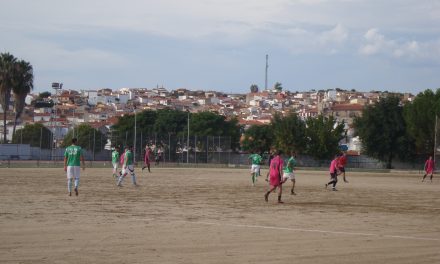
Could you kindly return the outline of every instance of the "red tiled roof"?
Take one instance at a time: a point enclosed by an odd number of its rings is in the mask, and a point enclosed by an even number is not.
[[[360,104],[337,104],[331,107],[333,108],[330,108],[334,111],[362,111],[364,108],[364,106]]]

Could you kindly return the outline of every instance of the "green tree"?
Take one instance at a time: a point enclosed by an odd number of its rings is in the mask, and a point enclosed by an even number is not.
[[[281,83],[280,82],[276,82],[274,86],[274,89],[278,91],[279,92],[281,92],[283,88]]]
[[[273,131],[275,140],[275,145],[277,149],[281,149],[286,153],[290,151],[290,150],[294,150],[299,153],[303,153],[306,148],[307,143],[306,138],[306,129],[305,122],[299,118],[297,114],[293,113],[290,114],[285,117],[277,113],[274,116],[272,120]]]
[[[344,123],[338,123],[333,116],[327,117],[320,115],[315,118],[310,118],[306,120],[306,125],[307,149],[307,153],[313,157],[317,159],[328,159],[332,158],[335,154],[339,152],[339,142],[343,139],[345,134]]]
[[[226,125],[225,117],[211,112],[201,112],[195,113],[190,115],[190,134],[198,136],[227,136],[225,129],[225,123]]]
[[[269,151],[273,144],[273,138],[274,140],[272,125],[252,125],[245,131],[241,139],[241,146],[244,151],[256,151],[260,153],[264,153],[265,151]]]
[[[14,97],[14,104],[15,114],[13,130],[13,134],[15,134],[16,124],[17,126],[17,121],[20,117],[24,109],[26,97],[33,88],[33,70],[32,65],[28,62],[21,60],[16,63],[16,73],[14,77],[13,85],[12,90]]]
[[[15,144],[29,144],[33,147],[39,147],[47,149],[51,149],[51,144],[52,132],[47,128],[38,122],[34,124],[28,124],[23,128],[16,131],[13,135],[12,142]]]
[[[404,106],[404,116],[407,126],[408,133],[414,140],[417,152],[421,154],[431,154],[434,148],[435,126],[435,117],[440,115],[440,88],[435,93],[430,89],[418,94],[412,103],[409,103]]]
[[[231,139],[231,149],[234,150],[238,150],[240,146],[240,138],[241,132],[243,128],[242,127],[239,123],[239,120],[235,117],[228,120],[227,120],[224,128],[226,136],[227,134]]]
[[[252,93],[256,93],[260,90],[259,89],[258,85],[254,84],[253,83],[250,87],[250,92]]]
[[[190,115],[190,134],[196,136],[215,136],[230,137],[231,141],[231,148],[235,149],[239,146],[240,132],[241,128],[238,123],[238,120],[235,118],[228,120],[223,116],[215,113],[209,112],[198,112]]]
[[[11,92],[13,85],[13,80],[15,75],[16,67],[16,58],[9,53],[1,53],[0,56],[0,104],[2,105],[3,113],[3,136],[4,134],[3,142],[6,143],[7,129],[6,123],[7,115],[7,111],[9,110],[9,106],[11,94]]]
[[[101,151],[107,142],[107,136],[102,133],[99,130],[95,129],[88,124],[84,123],[74,128],[75,136],[78,140],[78,145],[84,149],[91,150],[97,152]],[[70,130],[65,137],[62,144],[62,147],[66,147],[71,145],[71,141],[74,136],[73,134],[73,130]]]
[[[45,92],[39,93],[38,98],[38,99],[42,99],[47,98],[51,96],[51,92],[47,91],[43,91]]]
[[[134,140],[135,114],[130,115],[125,115],[119,118],[118,122],[112,127],[112,146],[121,145],[131,145]],[[158,115],[157,111],[147,110],[137,113],[136,114],[136,130],[140,137],[141,133],[143,136],[152,135],[155,133],[154,126]]]
[[[361,117],[355,117],[354,124],[356,130],[356,134],[360,137],[365,153],[382,161],[386,162],[387,168],[392,168],[392,162],[394,158],[399,157],[399,153],[411,149],[411,142],[406,132],[406,127],[403,115],[403,107],[401,106],[399,98],[394,96],[383,97],[379,102],[374,105],[368,106],[363,110]]]
[[[154,124],[154,132],[161,135],[167,135],[170,133],[175,135],[185,129],[187,125],[187,120],[188,116],[186,112],[168,109],[162,110],[157,110],[157,117]]]

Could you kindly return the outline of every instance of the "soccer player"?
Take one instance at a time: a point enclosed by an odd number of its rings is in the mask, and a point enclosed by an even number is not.
[[[282,184],[284,184],[289,178],[292,182],[291,195],[296,195],[295,191],[294,193],[295,183],[295,172],[296,162],[295,157],[296,159],[296,153],[293,151],[290,152],[290,157],[288,160],[283,172],[283,179]]]
[[[338,172],[337,163],[338,165],[338,160],[339,156],[337,154],[334,159],[331,162],[329,170],[330,172],[331,181],[326,184],[325,183],[325,188],[327,188],[327,186],[331,184],[333,185],[332,189],[333,191],[337,191],[336,186],[338,180],[337,178]]]
[[[117,173],[119,162],[120,156],[119,152],[119,148],[117,145],[112,152],[112,158],[113,172],[113,176],[114,178],[118,177],[118,173]]]
[[[429,156],[428,160],[426,160],[424,168],[425,172],[424,176],[423,177],[422,182],[424,181],[427,175],[430,175],[430,181],[432,182],[434,171],[435,166],[434,161],[432,157],[433,156]]]
[[[270,165],[272,158],[273,160],[275,150],[272,148],[269,150],[268,165],[270,169]],[[266,179],[264,179],[268,182],[269,180],[270,170],[269,170],[266,175]]]
[[[282,193],[281,172],[282,174],[283,168],[283,160],[281,156],[282,153],[279,149],[277,152],[276,150],[276,155],[272,158],[270,166],[270,189],[265,195],[265,201],[268,202],[268,198],[271,192],[279,188],[278,199],[278,203],[283,203],[281,199]]]
[[[151,148],[147,144],[145,148],[144,165],[142,168],[142,172],[147,166],[149,172],[151,173],[150,166],[150,156],[152,152]]]
[[[252,186],[255,186],[255,184],[260,173],[260,166],[262,159],[262,157],[257,153],[253,152],[248,158],[249,161],[250,159],[251,165],[251,174]]]
[[[161,146],[156,146],[155,151],[155,166],[158,166],[162,158],[162,155],[163,151]]]
[[[133,185],[136,186],[137,186],[136,180],[136,176],[134,172],[133,155],[132,150],[133,152],[133,148],[132,146],[128,147],[128,148],[124,154],[124,160],[122,174],[119,178],[118,181],[117,186],[122,187],[122,182],[126,175],[130,172],[132,179]]]
[[[83,171],[85,168],[85,164],[83,155],[81,147],[76,145],[77,143],[77,138],[72,138],[72,145],[66,148],[64,155],[64,170],[67,175],[67,184],[69,195],[70,197],[72,194],[72,181],[74,178],[74,187],[75,195],[78,196],[78,192],[80,176],[80,161],[81,161]]]
[[[343,175],[343,179],[345,183],[349,183],[348,182],[346,179],[345,166],[347,162],[346,155],[346,153],[344,152],[341,153],[343,154],[339,157],[338,162],[338,169],[341,175],[342,173]]]

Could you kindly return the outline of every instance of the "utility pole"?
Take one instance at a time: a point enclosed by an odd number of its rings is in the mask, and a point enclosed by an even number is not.
[[[188,110],[187,126],[188,130],[187,135],[187,165],[189,162],[189,143],[190,133],[189,135],[190,131],[190,113]]]
[[[268,88],[268,66],[269,68],[268,61],[268,56],[266,53],[266,60],[265,75],[265,90],[269,89]]]

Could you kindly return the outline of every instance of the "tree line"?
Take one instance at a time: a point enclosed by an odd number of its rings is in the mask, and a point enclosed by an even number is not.
[[[378,103],[366,107],[363,111],[361,116],[356,118],[354,122],[356,135],[360,137],[362,144],[364,153],[385,162],[388,168],[392,168],[392,163],[396,158],[403,161],[411,161],[418,155],[434,155],[435,130],[436,118],[440,116],[440,89],[433,91],[429,89],[418,94],[413,101],[403,104],[401,98],[397,95],[390,94],[382,98]]]
[[[295,113],[290,113],[284,116],[276,112],[270,124],[262,125],[254,125],[245,131],[241,139],[242,150],[262,153],[267,152],[272,148],[281,150],[284,152],[294,151],[301,154],[306,154],[318,160],[325,159],[329,159],[334,155],[339,152],[339,142],[346,136],[345,126],[344,122],[339,123],[333,116],[327,117],[321,115],[303,120]]]

